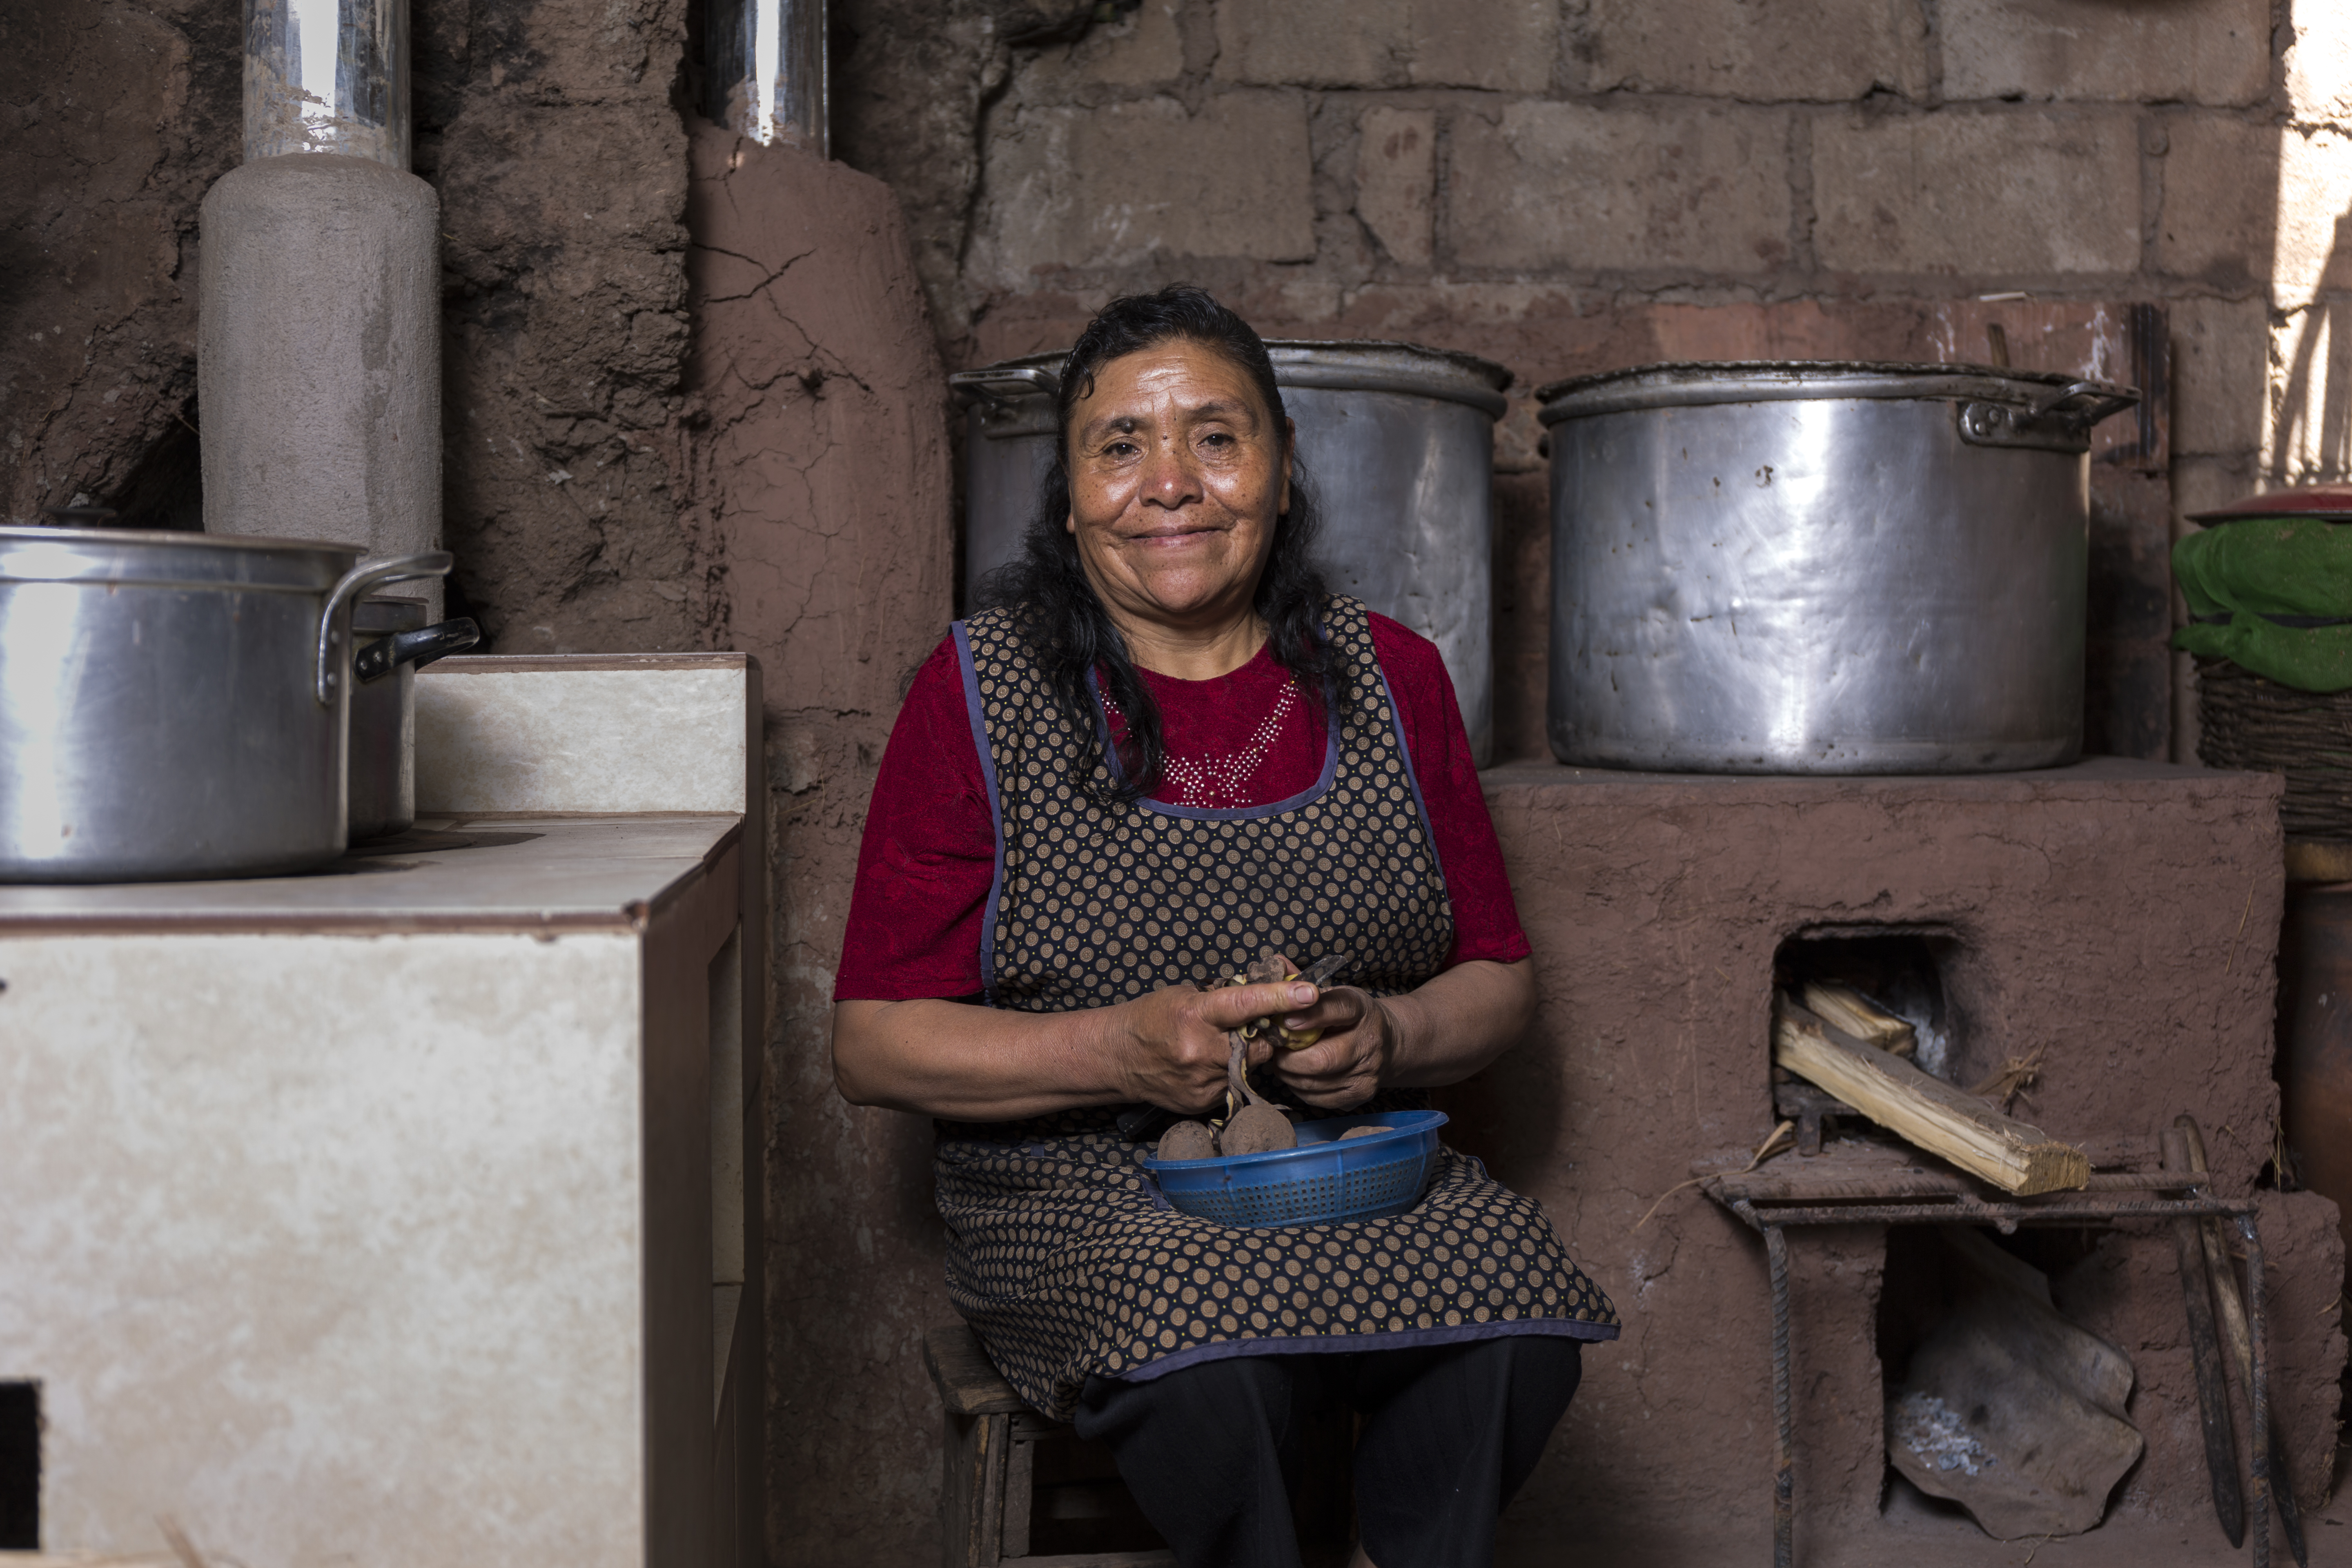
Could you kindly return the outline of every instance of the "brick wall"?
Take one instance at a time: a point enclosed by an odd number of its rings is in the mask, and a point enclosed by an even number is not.
[[[2025,290],[2035,300],[2166,305],[2172,346],[2169,479],[2177,514],[2282,479],[2347,472],[2352,438],[2352,7],[2332,0],[1153,0],[1072,40],[975,0],[837,0],[840,152],[900,191],[950,364],[1066,345],[1089,310],[1114,293],[1186,278],[1216,288],[1271,333],[1395,336],[1487,353],[1518,371],[1520,398],[1497,446],[1506,531],[1538,521],[1530,387],[1559,375],[1740,344],[1788,353],[1894,341],[1918,357],[1985,358],[1982,340],[1885,327],[1909,307]],[[1504,714],[1504,735],[1530,747],[1532,713]],[[1690,312],[1711,307],[1746,325],[1694,330]],[[1874,313],[1875,327],[1822,331],[1806,312],[1838,321]]]

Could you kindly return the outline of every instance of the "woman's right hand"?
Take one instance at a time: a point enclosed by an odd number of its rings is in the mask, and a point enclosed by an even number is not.
[[[1172,985],[1109,1009],[1127,1099],[1150,1103],[1181,1114],[1195,1115],[1215,1109],[1225,1092],[1231,1048],[1227,1033],[1255,1020],[1311,1007],[1318,995],[1316,986],[1293,980],[1202,991],[1186,984]],[[1247,1044],[1251,1067],[1265,1062],[1274,1047],[1270,1030]]]

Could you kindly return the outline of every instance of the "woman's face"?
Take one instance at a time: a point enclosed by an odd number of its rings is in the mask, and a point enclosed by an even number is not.
[[[1068,523],[1090,583],[1113,611],[1165,624],[1209,626],[1247,608],[1271,547],[1276,521],[1288,505],[1290,425],[1277,426],[1251,378],[1221,353],[1179,338],[1111,360],[1097,373],[1091,392],[1076,402],[1069,428],[1071,509]]]

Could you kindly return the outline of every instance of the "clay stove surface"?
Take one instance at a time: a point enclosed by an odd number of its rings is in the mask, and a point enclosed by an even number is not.
[[[711,864],[740,835],[740,818],[730,813],[673,815],[425,817],[400,838],[361,847],[318,872],[295,877],[87,886],[0,886],[0,936],[94,929],[340,930],[354,928],[430,930],[632,928],[679,882]]]

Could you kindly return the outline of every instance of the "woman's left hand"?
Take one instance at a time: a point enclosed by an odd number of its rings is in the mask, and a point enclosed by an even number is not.
[[[1396,1050],[1396,1021],[1388,1007],[1367,992],[1350,985],[1324,988],[1312,1007],[1281,1016],[1277,1021],[1290,1031],[1323,1030],[1320,1039],[1298,1050],[1277,1049],[1268,1066],[1303,1101],[1321,1109],[1344,1111],[1364,1104],[1385,1082]]]

